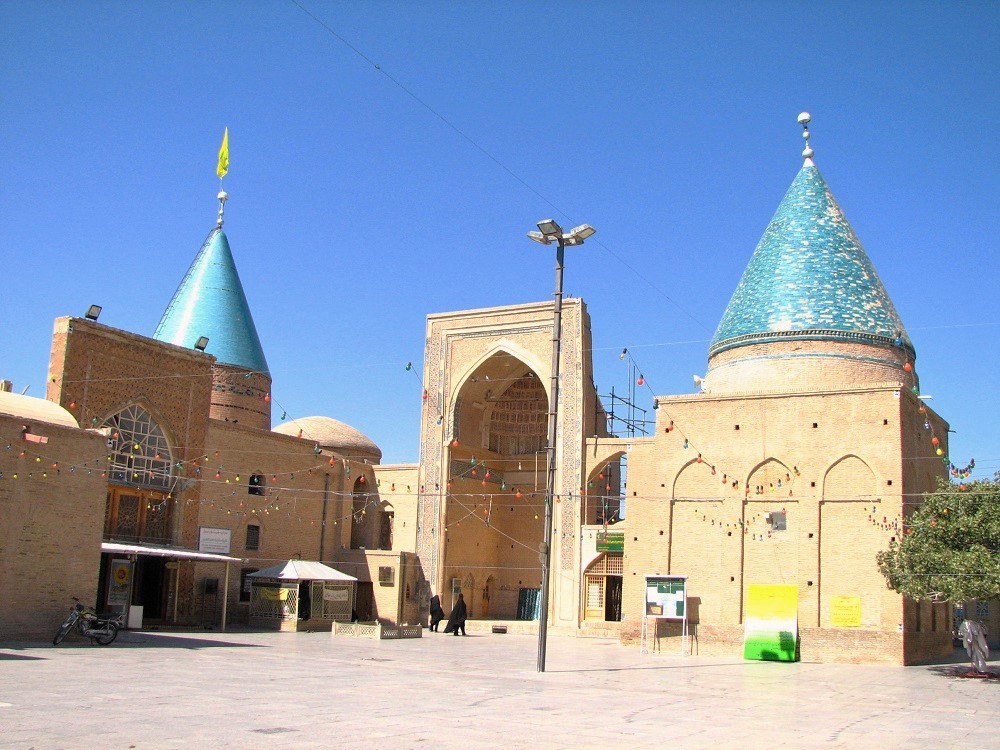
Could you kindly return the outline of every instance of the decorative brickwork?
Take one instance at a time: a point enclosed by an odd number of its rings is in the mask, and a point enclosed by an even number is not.
[[[498,510],[519,482],[533,488],[544,485],[544,460],[538,464],[539,451],[527,450],[526,438],[544,441],[546,390],[552,342],[552,303],[450,313],[429,317],[424,365],[427,394],[422,420],[418,552],[433,590],[450,596],[445,578],[470,578],[470,609],[498,613],[517,606],[517,580],[511,585],[496,579],[491,597],[486,597],[492,577],[455,568],[442,579],[445,526],[462,516],[447,517],[445,500],[452,473],[446,467],[472,467],[470,456],[498,460],[498,476],[506,491],[482,477]],[[576,499],[580,491],[584,416],[593,414],[593,407],[583,406],[596,400],[588,378],[586,389],[582,378],[590,373],[589,356],[583,364],[584,330],[589,338],[589,323],[581,300],[566,300],[563,310],[560,406],[557,428],[558,462],[553,537],[553,568],[571,572],[578,564],[578,512]],[[536,545],[520,539],[535,532],[541,541],[541,490],[536,490],[525,500],[505,503],[506,515],[493,517],[500,530],[510,524],[521,545],[505,553],[522,571],[521,586],[535,587]],[[503,380],[490,384],[487,377],[467,389],[476,372],[497,356],[521,369],[515,386]],[[494,538],[463,531],[447,541],[453,561],[475,558],[466,545],[494,547]],[[451,491],[470,507],[482,483],[467,476],[454,482]],[[569,597],[568,620],[575,625],[576,585],[552,598]],[[520,458],[521,468],[502,461],[513,449]],[[523,377],[526,364],[531,377]],[[518,401],[516,408],[504,403]],[[451,446],[457,438],[461,448]]]

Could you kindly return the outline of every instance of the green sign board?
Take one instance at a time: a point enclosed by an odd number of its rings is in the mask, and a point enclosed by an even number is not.
[[[610,532],[598,532],[596,543],[596,549],[600,552],[623,552],[624,548],[624,532]]]

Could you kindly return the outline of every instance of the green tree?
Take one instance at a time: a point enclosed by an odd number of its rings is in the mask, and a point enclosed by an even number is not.
[[[903,535],[877,556],[878,565],[890,588],[912,599],[942,601],[988,600],[1000,598],[1000,471],[994,479],[956,484],[942,483],[936,492],[927,494],[918,508],[906,518]]]

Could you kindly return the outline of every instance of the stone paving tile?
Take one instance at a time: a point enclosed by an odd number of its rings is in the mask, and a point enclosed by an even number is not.
[[[995,729],[1000,721],[1000,680],[959,679],[942,667],[891,668],[841,665],[756,663],[729,658],[645,656],[609,641],[550,637],[547,673],[535,672],[535,639],[527,636],[441,637],[385,642],[330,637],[326,634],[232,633],[129,633],[106,649],[76,643],[54,648],[47,644],[0,646],[0,748],[43,750],[92,746],[110,750],[156,750],[160,748],[463,748],[644,748],[667,744],[684,748],[880,748],[1000,746]]]

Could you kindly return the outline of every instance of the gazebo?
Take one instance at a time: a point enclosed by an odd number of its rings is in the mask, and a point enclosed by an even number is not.
[[[290,560],[251,574],[250,626],[286,631],[311,630],[329,630],[333,622],[350,622],[355,605],[357,579],[317,561]]]

